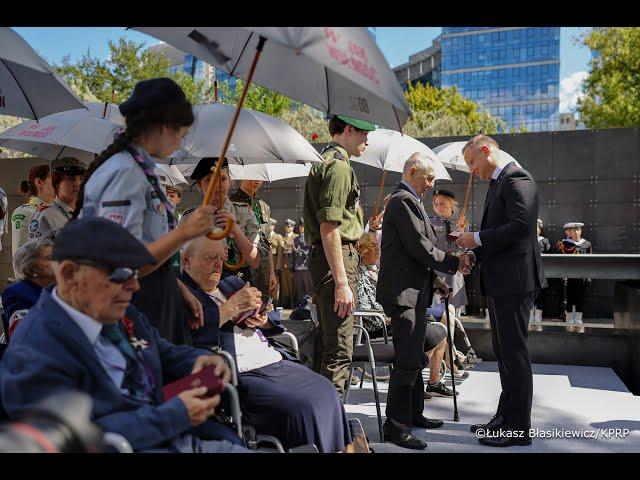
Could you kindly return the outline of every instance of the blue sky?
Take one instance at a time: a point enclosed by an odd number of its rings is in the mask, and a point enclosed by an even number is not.
[[[153,45],[157,40],[141,33],[119,27],[14,27],[16,31],[50,63],[59,63],[65,55],[70,55],[73,60],[80,58],[89,49],[93,56],[104,57],[108,54],[107,40],[116,40],[123,35],[129,39]],[[561,31],[561,67],[560,71],[561,87],[560,92],[561,112],[572,108],[579,94],[581,82],[587,74],[590,52],[588,48],[573,44],[573,39],[582,32],[586,31],[588,27],[563,27]],[[406,62],[411,54],[428,47],[441,32],[441,27],[377,27],[376,34],[378,44],[392,67]]]

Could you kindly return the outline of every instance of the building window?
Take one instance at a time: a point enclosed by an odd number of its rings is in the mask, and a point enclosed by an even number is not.
[[[541,93],[546,94],[548,93],[548,84],[542,84],[540,90]]]

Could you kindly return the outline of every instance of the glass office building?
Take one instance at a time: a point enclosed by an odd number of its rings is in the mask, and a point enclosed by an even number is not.
[[[483,110],[501,118],[506,122],[508,130],[524,127],[530,132],[556,130],[559,124],[560,27],[533,28],[529,27],[444,27],[441,38],[442,62],[441,83],[442,87],[456,86],[460,92],[480,105]]]

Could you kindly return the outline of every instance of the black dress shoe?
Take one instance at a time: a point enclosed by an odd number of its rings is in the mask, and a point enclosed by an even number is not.
[[[426,442],[411,434],[411,433],[406,426],[400,427],[391,423],[388,418],[384,425],[383,424],[384,439],[404,448],[420,450],[427,448],[427,444]]]
[[[427,443],[415,436],[410,433],[406,432],[397,432],[391,433],[385,432],[384,437],[385,441],[391,442],[401,447],[405,448],[418,450],[422,450],[427,448]]]
[[[412,426],[417,427],[428,429],[433,429],[442,427],[444,423],[442,420],[436,419],[431,419],[421,416],[414,420],[413,421]]]
[[[479,430],[494,430],[498,428],[504,424],[504,418],[500,415],[494,415],[488,423],[484,424],[477,424],[471,425],[470,430],[472,433],[476,433]]]
[[[487,446],[496,447],[526,446],[530,446],[532,444],[532,440],[530,436],[526,435],[522,436],[506,436],[510,432],[517,433],[514,431],[502,431],[505,433],[501,436],[482,438],[479,439],[480,444]]]

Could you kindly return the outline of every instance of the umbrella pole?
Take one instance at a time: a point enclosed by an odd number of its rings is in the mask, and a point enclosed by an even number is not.
[[[470,173],[464,200],[459,219],[458,224],[459,231],[463,231],[467,224],[466,213],[467,207],[469,200],[472,188],[473,179],[473,175]]]
[[[202,205],[210,205],[212,201],[213,193],[216,182],[221,183],[221,178],[220,174],[223,160],[226,156],[227,150],[232,136],[249,87],[258,61],[264,45],[266,41],[265,37],[260,36],[255,55],[248,73],[242,93],[237,105],[221,152],[219,156],[219,160],[213,170],[213,175],[206,192]],[[228,236],[233,226],[233,221],[229,221],[224,230],[220,233],[215,233],[211,232],[208,237],[217,240]],[[222,192],[219,188],[219,203],[222,207]]]
[[[218,103],[218,84],[216,79],[214,82],[214,102]]]
[[[102,118],[106,118],[106,115],[109,102],[105,102]],[[112,89],[111,96],[111,103],[113,103],[114,102],[115,90],[116,89]]]
[[[383,174],[382,174],[379,186],[379,191],[376,202],[374,206],[374,212],[372,217],[371,218],[373,219],[377,217],[380,200],[382,195],[384,184],[387,172],[386,170],[383,170]]]

